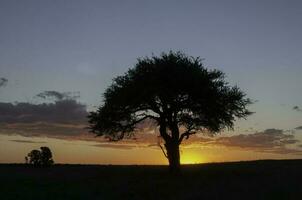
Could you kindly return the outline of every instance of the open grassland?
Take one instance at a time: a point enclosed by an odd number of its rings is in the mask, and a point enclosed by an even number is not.
[[[133,166],[89,165],[58,165],[48,168],[35,168],[21,164],[1,164],[0,167],[0,199],[6,200],[13,199],[29,199],[33,200],[37,199],[41,200],[54,199],[130,199],[132,200],[141,199],[215,199],[302,199],[302,160],[281,160],[277,161],[269,160],[264,161],[258,161],[189,165],[183,166],[182,173],[176,176],[169,174],[167,166]]]

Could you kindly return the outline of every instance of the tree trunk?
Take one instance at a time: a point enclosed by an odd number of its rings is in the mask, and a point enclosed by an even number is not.
[[[165,146],[167,151],[167,155],[169,163],[169,169],[171,173],[176,173],[176,174],[180,172],[180,158],[179,145],[176,141],[175,143],[169,143],[171,144],[166,143]]]

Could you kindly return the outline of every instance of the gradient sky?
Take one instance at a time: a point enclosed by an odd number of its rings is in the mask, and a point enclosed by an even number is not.
[[[228,143],[216,141],[183,150],[183,162],[206,162],[271,158],[302,158],[302,150],[300,140],[302,140],[302,131],[294,128],[302,126],[302,55],[302,2],[298,0],[252,0],[164,1],[155,0],[151,1],[55,0],[0,0],[0,77],[7,79],[7,83],[0,87],[0,102],[28,102],[36,105],[41,101],[34,97],[42,91],[80,92],[79,102],[86,105],[89,110],[94,110],[101,102],[101,95],[114,77],[122,74],[135,64],[137,58],[172,50],[180,50],[192,56],[200,56],[207,67],[220,69],[226,73],[228,81],[232,84],[236,84],[246,92],[250,98],[258,102],[249,108],[256,113],[245,121],[241,120],[236,124],[235,131],[227,135],[251,135],[258,133],[288,136],[297,142],[286,143],[286,150],[290,149],[295,151],[267,153],[267,148],[276,148],[272,146],[265,146],[265,150],[250,145],[250,137],[243,139],[248,144],[246,149],[238,144],[237,138],[228,139]],[[2,122],[0,132],[0,162],[23,162],[24,155],[34,147],[46,145],[55,150],[55,159],[60,162],[77,163],[96,163],[131,164],[135,163],[160,164],[166,162],[159,149],[143,147],[127,148],[92,146],[98,141],[75,141],[69,138],[52,137],[50,133],[44,134],[44,129],[33,135],[30,128],[27,133],[19,134],[20,125],[8,131],[7,123]],[[76,151],[80,153],[76,158],[71,155]],[[279,142],[273,139],[274,144]]]

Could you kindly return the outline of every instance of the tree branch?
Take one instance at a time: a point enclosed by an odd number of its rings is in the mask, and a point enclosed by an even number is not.
[[[155,117],[150,115],[146,115],[140,119],[135,121],[132,123],[127,125],[127,126],[131,126],[130,127],[135,125],[140,122],[141,122],[146,119],[149,118],[157,118]]]
[[[160,143],[160,140],[158,140],[158,145],[161,149],[165,157],[168,158],[168,156],[163,147]],[[158,136],[159,139],[161,136]]]
[[[179,137],[178,143],[181,144],[182,140],[186,137],[187,140],[191,134],[192,135],[196,134],[196,131],[193,131],[189,129],[190,130],[188,130],[181,134],[180,139]]]

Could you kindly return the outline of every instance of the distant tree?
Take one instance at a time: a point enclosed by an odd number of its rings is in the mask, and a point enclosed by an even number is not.
[[[52,165],[54,162],[52,158],[52,154],[50,149],[47,147],[40,147],[41,151],[39,150],[32,150],[25,158],[26,162],[35,166],[42,166],[44,167]]]
[[[29,164],[33,164],[35,166],[40,166],[41,164],[41,152],[38,150],[32,150],[28,155],[29,160]]]
[[[51,150],[47,147],[42,147],[40,148],[41,150],[41,162],[43,166],[49,166],[53,164],[54,162],[52,158],[52,154]]]
[[[150,58],[139,59],[134,68],[129,69],[127,73],[114,79],[112,85],[105,91],[103,103],[96,112],[91,112],[89,116],[90,130],[98,136],[105,136],[114,141],[120,140],[126,137],[131,137],[135,130],[137,124],[147,119],[153,120],[159,128],[160,135],[163,139],[165,148],[161,147],[169,162],[170,170],[177,173],[180,169],[180,159],[179,146],[184,139],[188,139],[191,135],[205,131],[209,132],[213,134],[227,128],[232,129],[236,118],[244,118],[252,113],[246,107],[251,104],[251,100],[247,98],[245,93],[240,90],[237,86],[231,86],[226,82],[224,73],[218,70],[209,70],[204,67],[200,58],[189,57],[181,52],[172,52],[164,53],[159,57],[154,56]]]

